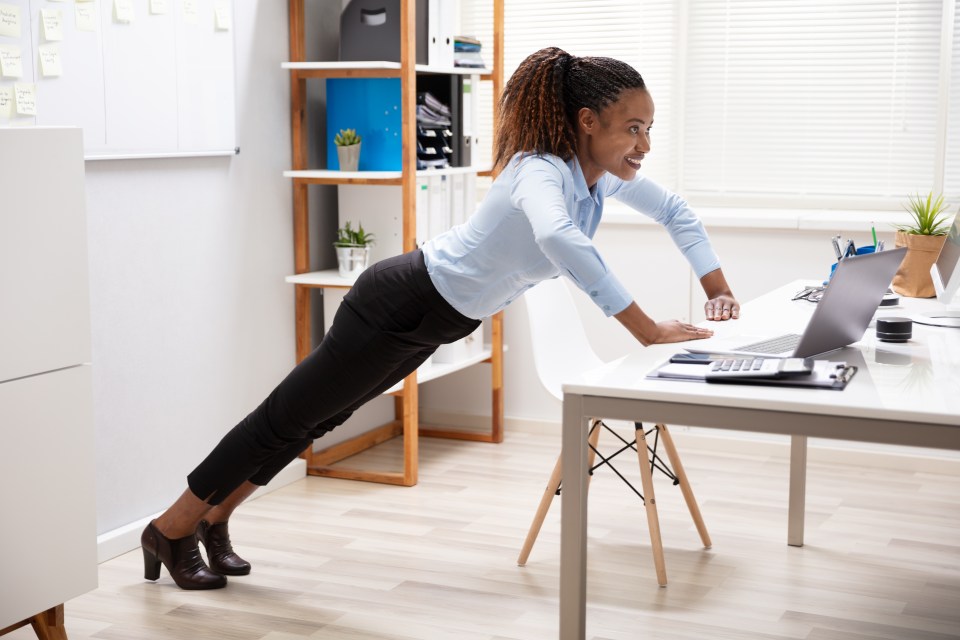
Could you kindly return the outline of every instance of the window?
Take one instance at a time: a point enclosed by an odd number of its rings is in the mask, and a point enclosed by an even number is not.
[[[528,0],[505,3],[505,77],[532,51],[555,44],[576,55],[605,55],[631,62],[645,78],[657,107],[652,150],[643,173],[701,204],[876,209],[898,209],[908,193],[944,190],[949,199],[960,199],[960,21],[955,0],[729,0],[643,1]],[[490,20],[480,13],[490,3],[466,1],[463,16],[464,33]],[[491,121],[481,125],[489,143]]]

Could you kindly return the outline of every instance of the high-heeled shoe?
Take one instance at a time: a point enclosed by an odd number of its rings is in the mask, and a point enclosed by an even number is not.
[[[176,539],[169,539],[162,534],[152,521],[142,533],[141,542],[144,560],[144,577],[148,580],[157,580],[160,575],[161,562],[166,567],[177,586],[186,590],[201,590],[223,588],[227,583],[226,577],[211,570],[204,562],[198,547],[197,537],[195,533],[185,537]]]
[[[197,537],[203,544],[206,550],[208,562],[211,569],[219,574],[236,576],[249,574],[252,566],[233,551],[226,522],[212,524],[202,519],[197,528]]]

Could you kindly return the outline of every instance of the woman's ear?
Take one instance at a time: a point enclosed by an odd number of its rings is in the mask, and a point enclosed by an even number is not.
[[[579,127],[585,134],[592,134],[594,129],[598,126],[598,119],[596,113],[591,109],[587,107],[584,107],[579,110],[577,117]]]

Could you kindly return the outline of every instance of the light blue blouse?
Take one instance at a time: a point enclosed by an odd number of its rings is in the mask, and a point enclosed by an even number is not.
[[[605,263],[592,242],[602,215],[604,199],[611,195],[664,226],[699,278],[721,266],[700,221],[683,199],[640,175],[629,183],[607,173],[589,190],[576,157],[566,162],[555,156],[516,155],[493,183],[490,190],[474,214],[467,221],[428,241],[422,248],[429,275],[440,294],[461,314],[478,320],[501,310],[538,282],[564,274],[589,296],[608,317],[625,309],[634,300]]]

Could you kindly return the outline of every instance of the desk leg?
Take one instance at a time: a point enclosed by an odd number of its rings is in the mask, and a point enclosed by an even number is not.
[[[800,435],[791,435],[790,464],[789,504],[788,519],[788,545],[795,546],[803,546],[805,511],[805,494],[807,451],[807,437]]]
[[[563,404],[561,465],[562,470],[561,514],[560,603],[560,625],[559,634],[560,640],[583,640],[585,636],[586,594],[587,473],[587,454],[586,421],[582,409],[582,399],[581,395],[565,394]]]

